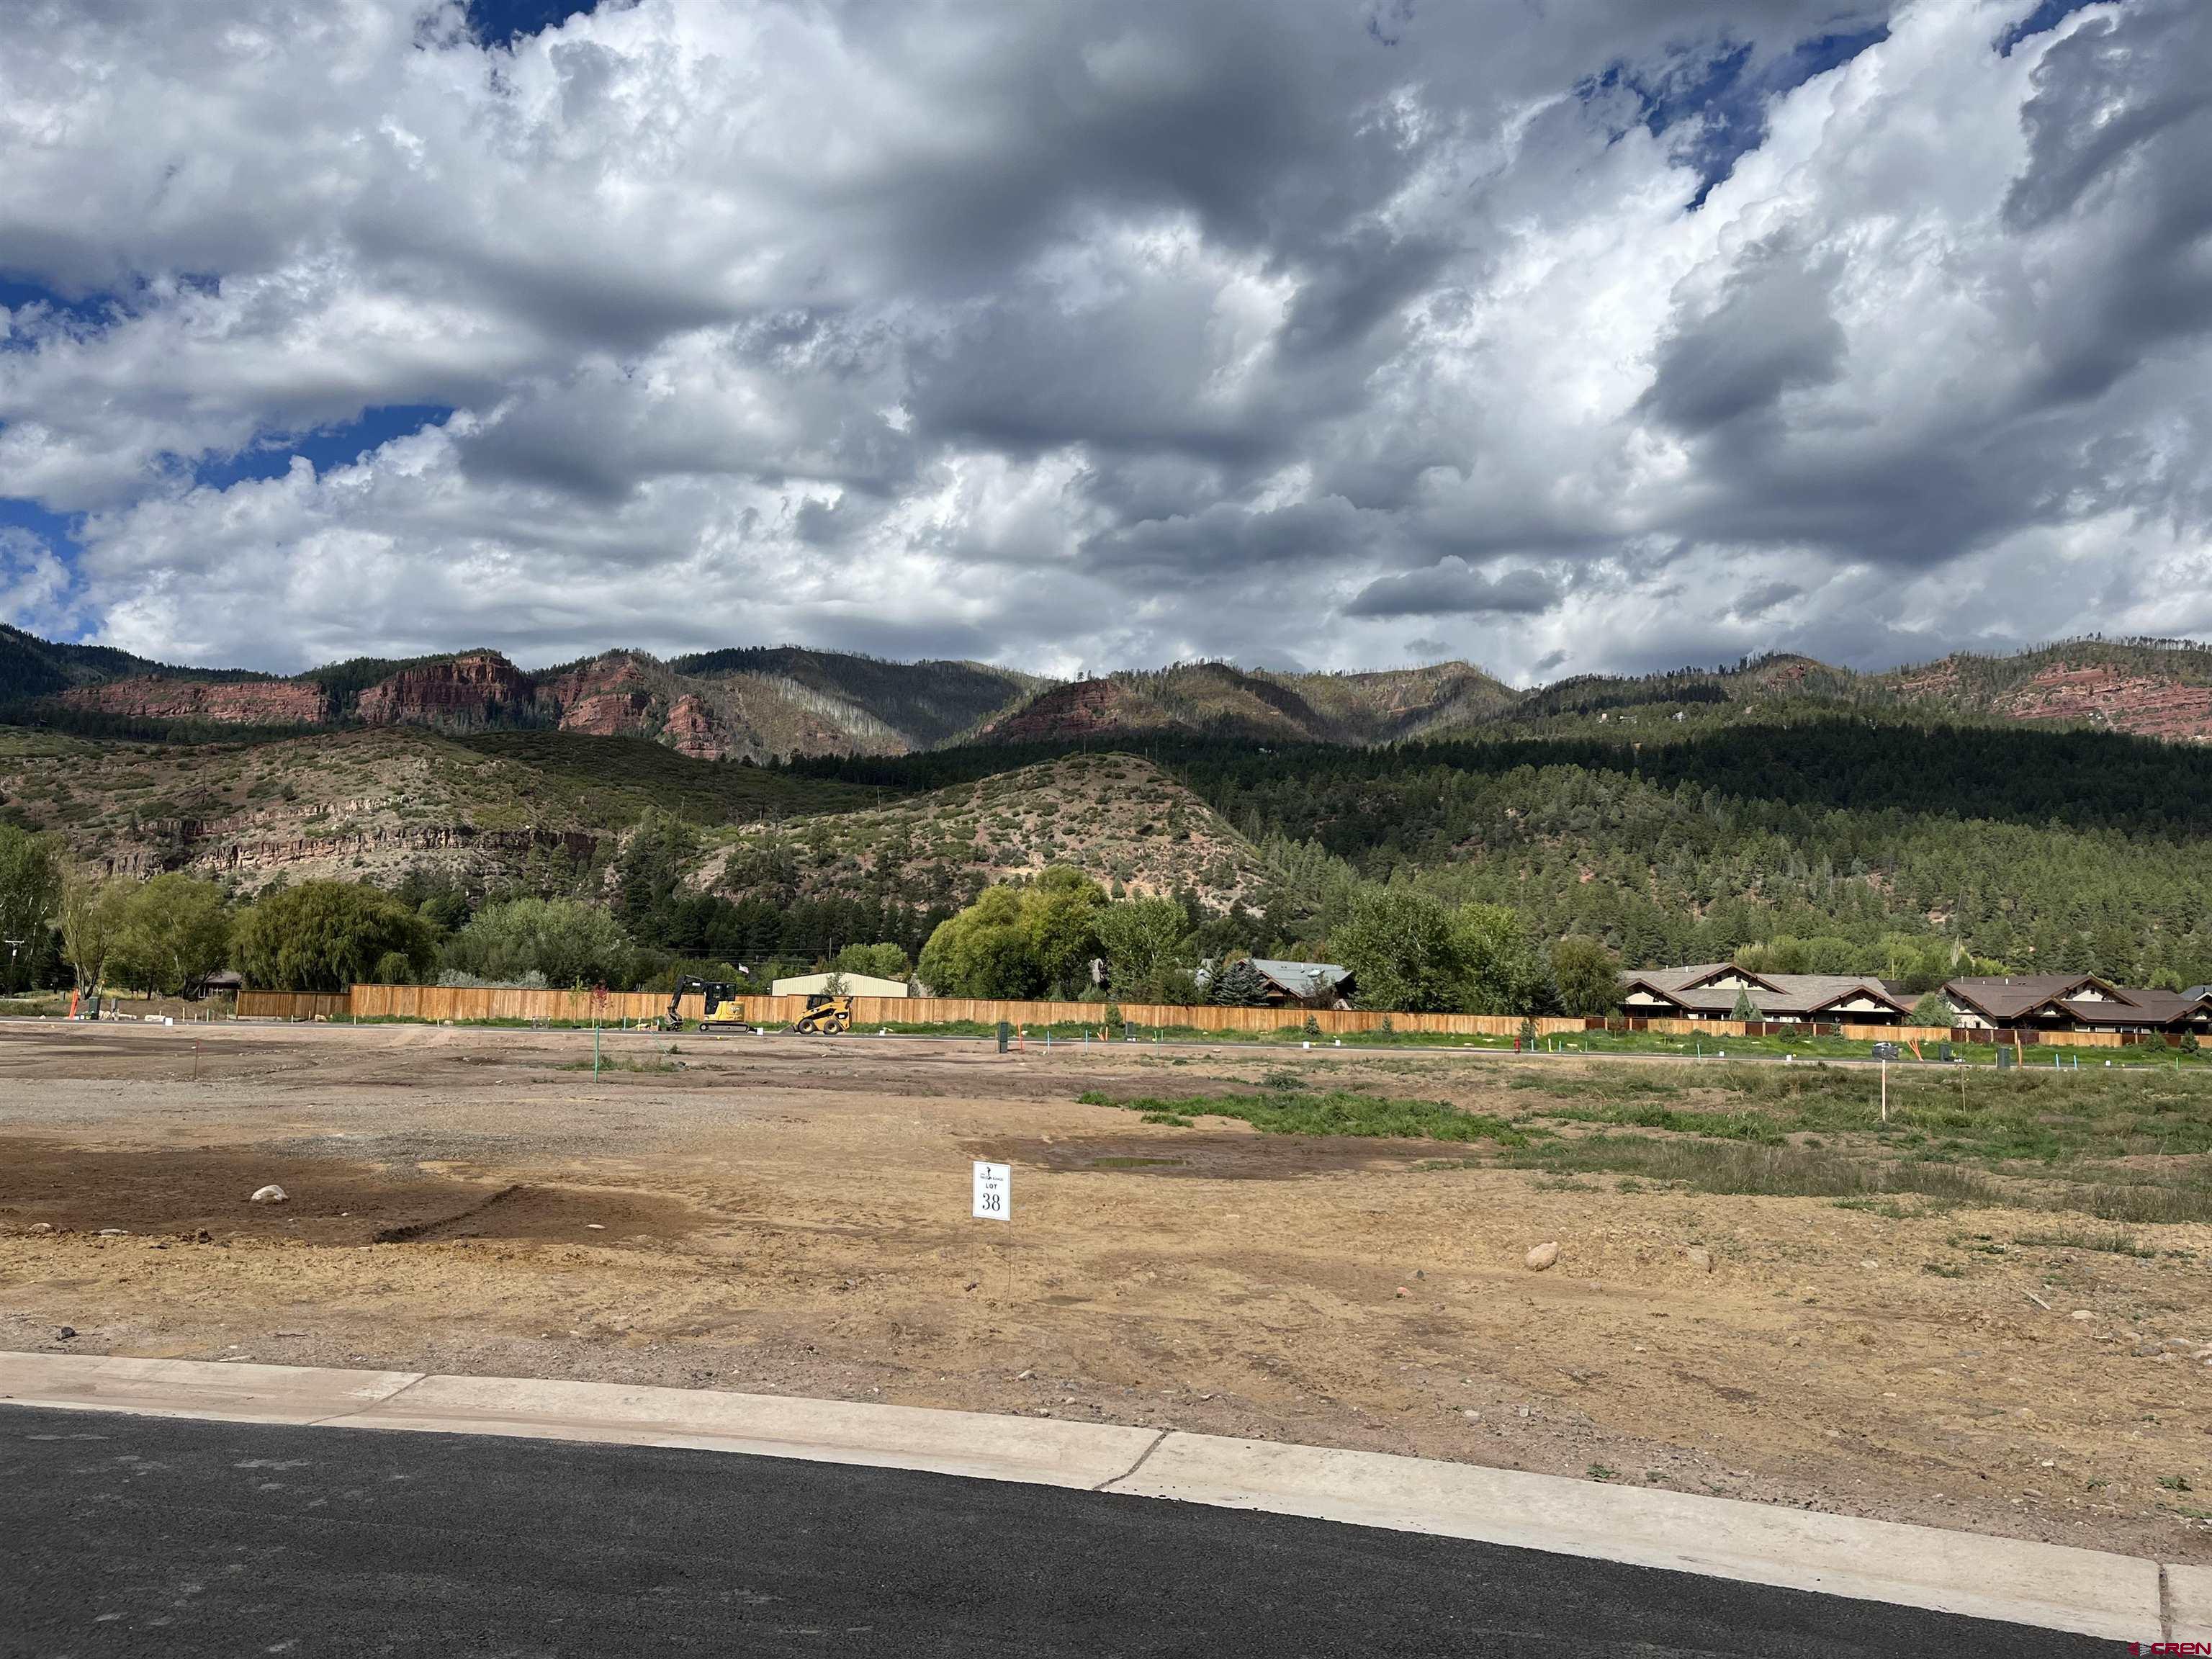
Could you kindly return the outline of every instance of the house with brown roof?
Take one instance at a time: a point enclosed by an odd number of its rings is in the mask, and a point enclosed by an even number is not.
[[[2212,1034],[2212,994],[2169,992],[2119,986],[2092,974],[1966,977],[1947,981],[1942,992],[1954,1010],[1954,1024],[1960,1027],[2008,1030],[2098,1030],[2131,1033]]]
[[[1726,963],[1635,972],[1624,977],[1622,1008],[1632,1018],[1727,1019],[1734,1018],[1739,997],[1747,998],[1763,1022],[1898,1024],[1911,1012],[1911,998],[1881,980],[1865,975],[1758,974]]]

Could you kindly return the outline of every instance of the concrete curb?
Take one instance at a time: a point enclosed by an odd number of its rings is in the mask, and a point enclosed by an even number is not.
[[[428,1376],[395,1396],[381,1399],[337,1420],[351,1426],[544,1437],[680,1447],[929,1471],[973,1478],[1096,1489],[1129,1472],[1161,1437],[1158,1431],[899,1407],[660,1388],[481,1377]]]
[[[2144,1643],[2212,1640],[2212,1570],[2045,1544],[1436,1461],[1102,1425],[785,1397],[580,1382],[0,1352],[0,1403],[227,1420],[496,1435],[691,1448],[910,1469],[1276,1512],[1615,1561]]]
[[[2106,1553],[1662,1491],[1393,1455],[1170,1433],[1137,1474],[1108,1490],[1230,1507],[1255,1509],[1605,1559],[2124,1639],[2144,1639],[2160,1630],[2160,1564]]]
[[[2212,1568],[2182,1565],[2167,1565],[2162,1568],[2163,1590],[2162,1610],[2165,1627],[2160,1638],[2170,1643],[2192,1643],[2212,1645]]]
[[[0,1352],[0,1402],[249,1422],[309,1424],[349,1415],[422,1381],[421,1373],[295,1367],[129,1358]]]

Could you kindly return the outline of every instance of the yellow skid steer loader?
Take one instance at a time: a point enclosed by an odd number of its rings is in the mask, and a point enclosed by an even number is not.
[[[849,996],[817,994],[810,996],[806,1010],[790,1028],[794,1033],[826,1035],[845,1034],[850,1030],[853,1014],[853,999]]]

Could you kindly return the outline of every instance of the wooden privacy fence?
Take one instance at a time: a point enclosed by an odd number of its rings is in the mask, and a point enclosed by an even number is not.
[[[345,1017],[350,1012],[351,998],[347,993],[331,994],[307,993],[242,990],[238,994],[235,1014],[240,1018],[275,1018],[297,1020]]]
[[[468,1022],[501,1020],[617,1024],[655,1019],[667,1010],[666,994],[552,990],[357,984],[348,995],[248,991],[240,995],[240,1017],[287,1019],[344,1018]],[[1261,1032],[1305,1029],[1309,1020],[1325,1036],[1392,1030],[1409,1033],[1511,1036],[1523,1029],[1517,1017],[1401,1013],[1285,1007],[1189,1006],[1128,1002],[1120,1005],[1123,1019],[1141,1026]],[[1103,1026],[1109,1006],[1096,1002],[936,998],[854,998],[854,1025],[958,1024]],[[787,1024],[806,1011],[806,997],[740,996],[724,1005],[745,1022]],[[1579,1018],[1542,1018],[1533,1022],[1539,1034],[1581,1033],[1593,1023]],[[681,1011],[688,1020],[700,1018],[702,1000],[694,994],[683,999]]]
[[[665,994],[574,991],[358,984],[349,994],[330,994],[246,990],[238,994],[237,1017],[295,1020],[375,1018],[460,1023],[486,1021],[626,1024],[655,1020],[667,1010]],[[1392,1030],[1406,1034],[1505,1037],[1521,1035],[1524,1023],[1519,1017],[1266,1007],[1163,1005],[1129,1002],[1120,1005],[1123,1018],[1139,1026],[1249,1032],[1304,1031],[1310,1022],[1324,1036]],[[2155,1039],[2145,1034],[2094,1031],[1995,1031],[1983,1029],[1644,1018],[1543,1018],[1531,1021],[1539,1037],[1607,1029],[1709,1038],[1833,1035],[1851,1040],[2115,1048]],[[1096,1002],[933,998],[855,997],[854,1026],[951,1024],[1104,1026],[1108,1006]],[[744,1022],[763,1024],[788,1024],[806,1010],[805,996],[740,996],[724,1005]],[[702,999],[694,994],[682,1000],[681,1012],[690,1022],[702,1017]]]
[[[1834,1036],[1854,1041],[1929,1043],[1946,1041],[1960,1044],[2114,1048],[2158,1041],[2158,1034],[2130,1032],[2014,1030],[1960,1027],[1890,1026],[1870,1024],[1616,1018],[1609,1021],[1589,1021],[1592,1029],[1602,1024],[1614,1030],[1647,1031],[1679,1036]]]

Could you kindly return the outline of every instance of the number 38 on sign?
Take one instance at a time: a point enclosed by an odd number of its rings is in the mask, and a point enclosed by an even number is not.
[[[1011,1166],[1004,1164],[977,1162],[974,1163],[971,1215],[975,1218],[1011,1219]]]

